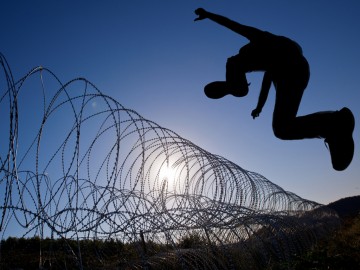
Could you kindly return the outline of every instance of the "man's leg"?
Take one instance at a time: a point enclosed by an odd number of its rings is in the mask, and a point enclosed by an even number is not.
[[[205,86],[204,90],[206,95],[210,98],[216,99],[221,98],[228,94],[231,94],[237,97],[242,97],[247,95],[249,90],[249,85],[246,78],[246,72],[258,70],[263,70],[262,66],[264,61],[261,57],[260,53],[254,45],[249,43],[241,48],[238,54],[231,57],[227,59],[226,68],[226,80],[213,82]]]
[[[355,121],[352,113],[349,109],[344,108],[339,111],[334,111],[320,112],[303,116],[296,116],[301,99],[302,91],[291,91],[291,89],[283,89],[280,87],[277,91],[273,121],[273,128],[275,136],[281,139],[288,140],[292,140],[310,138],[324,138],[326,143],[328,143],[330,151],[333,168],[340,171],[346,169],[352,160],[354,152],[354,143],[352,135],[354,129]]]
[[[297,116],[298,110],[302,96],[302,91],[291,91],[291,89],[284,89],[277,89],[274,113],[273,114],[273,130],[276,137],[286,140],[296,140],[308,138],[326,138],[330,133],[332,124],[334,121],[334,112],[332,111],[315,113],[303,116]]]
[[[242,97],[247,95],[249,90],[248,85],[249,85],[246,78],[246,69],[242,66],[245,64],[244,61],[243,57],[241,55],[237,55],[227,59],[226,68],[226,87],[230,90],[233,95],[238,97]]]
[[[247,95],[249,85],[246,78],[246,73],[252,71],[265,70],[265,63],[269,61],[266,58],[269,56],[263,54],[263,48],[260,48],[253,44],[249,43],[241,48],[238,54],[229,58],[228,59],[226,65],[226,82],[229,88],[233,90],[233,95],[238,96],[243,96]]]
[[[307,86],[310,75],[309,65],[304,58],[303,61],[299,61],[291,70],[286,70],[281,74],[278,75],[274,82],[276,89],[276,95],[275,106],[273,116],[273,130],[276,137],[286,140],[296,140],[300,139],[325,137],[327,135],[329,126],[332,121],[333,116],[332,112],[326,112],[318,113],[297,117],[297,113],[299,108],[303,93]]]
[[[226,81],[216,81],[209,84],[205,86],[204,91],[207,97],[214,99],[218,99],[230,94],[237,97],[242,97],[247,95],[249,90],[247,81],[245,71],[242,70],[241,65],[241,57],[238,55],[228,58],[226,65]]]

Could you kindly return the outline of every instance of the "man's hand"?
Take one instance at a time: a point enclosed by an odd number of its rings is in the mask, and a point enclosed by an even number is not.
[[[253,110],[251,114],[251,115],[253,118],[254,120],[257,116],[258,118],[262,110],[258,108],[257,108]]]
[[[206,10],[202,8],[199,8],[195,10],[195,14],[198,15],[197,19],[196,17],[194,21],[202,20],[207,18],[207,12]]]

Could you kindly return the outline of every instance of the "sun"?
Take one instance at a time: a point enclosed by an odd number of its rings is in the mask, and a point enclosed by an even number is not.
[[[160,170],[160,178],[161,180],[165,180],[165,179],[169,182],[174,182],[175,180],[175,169],[171,167],[167,166],[163,166]]]

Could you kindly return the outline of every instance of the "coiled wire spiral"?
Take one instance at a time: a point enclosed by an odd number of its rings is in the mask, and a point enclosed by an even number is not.
[[[18,236],[76,240],[79,244],[78,249],[70,248],[79,268],[84,268],[80,245],[81,240],[115,240],[124,243],[132,243],[136,251],[131,260],[124,264],[112,262],[114,267],[126,269],[236,269],[263,268],[271,257],[289,261],[292,255],[305,251],[315,243],[317,238],[323,235],[337,224],[336,215],[326,208],[284,190],[257,173],[248,171],[221,156],[212,154],[172,131],[142,117],[135,111],[124,107],[117,101],[103,93],[85,78],[77,78],[64,84],[47,68],[36,67],[20,80],[15,81],[5,57],[0,54],[0,62],[2,67],[0,101],[1,124],[0,177],[0,225],[2,238],[16,234]]]

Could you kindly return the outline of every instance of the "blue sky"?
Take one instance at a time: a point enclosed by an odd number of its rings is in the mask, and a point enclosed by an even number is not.
[[[41,65],[51,69],[64,83],[76,77],[85,77],[96,85],[101,91],[117,100],[123,105],[168,128],[212,153],[221,155],[248,170],[259,173],[278,185],[305,198],[322,203],[328,203],[343,197],[360,194],[360,157],[357,149],[352,163],[348,169],[342,172],[333,171],[330,156],[322,140],[281,141],[273,135],[271,126],[274,95],[273,87],[260,117],[253,120],[250,114],[256,105],[263,73],[250,73],[247,80],[251,83],[249,95],[241,99],[230,96],[219,100],[208,100],[203,93],[203,86],[210,82],[224,79],[226,59],[247,43],[246,39],[208,20],[194,22],[194,10],[199,7],[221,14],[242,23],[292,38],[300,44],[310,64],[311,78],[300,107],[299,115],[328,110],[337,110],[347,105],[358,119],[360,115],[360,52],[360,30],[360,1],[287,1],[283,0],[269,1],[248,0],[244,1],[159,1],[37,1],[4,1],[1,5],[0,27],[1,39],[0,50],[8,60],[15,78],[19,79],[35,66]],[[359,142],[359,129],[357,125],[354,132],[355,144]]]

